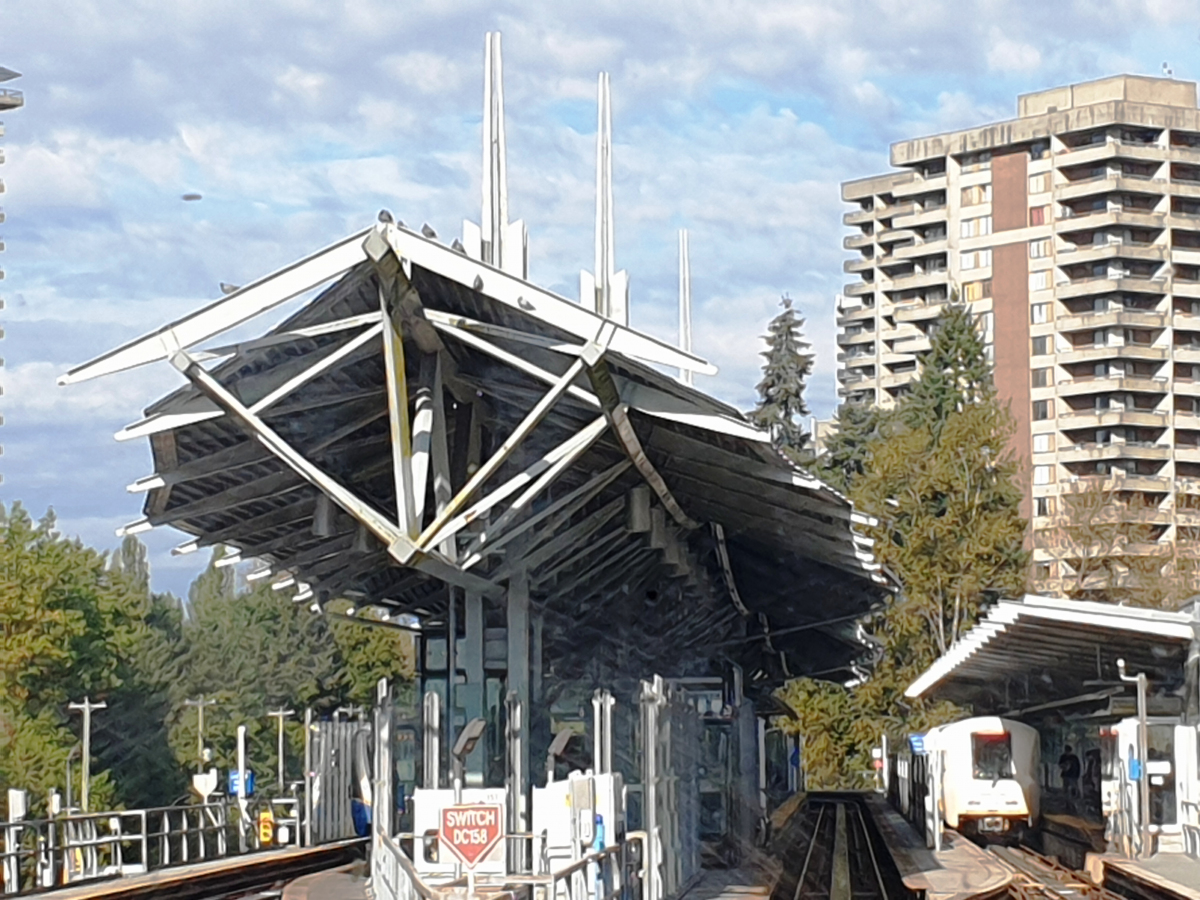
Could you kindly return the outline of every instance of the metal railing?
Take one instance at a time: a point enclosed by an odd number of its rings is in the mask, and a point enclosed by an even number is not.
[[[266,849],[271,846],[298,845],[301,833],[299,800],[292,797],[249,801],[244,817],[236,800],[186,806],[94,813],[73,813],[46,819],[30,819],[0,824],[0,863],[4,876],[1,894],[14,894],[112,876],[140,874],[157,869]],[[269,813],[274,826],[265,842],[258,826],[259,813]]]

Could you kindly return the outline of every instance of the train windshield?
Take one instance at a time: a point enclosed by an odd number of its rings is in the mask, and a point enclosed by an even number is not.
[[[977,733],[972,735],[973,757],[973,778],[994,781],[1014,777],[1014,772],[1011,748],[1011,737],[1009,733],[999,733],[993,734]]]

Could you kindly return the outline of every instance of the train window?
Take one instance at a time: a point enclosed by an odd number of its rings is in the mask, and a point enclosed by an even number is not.
[[[1011,747],[1011,736],[1007,733],[991,734],[977,733],[972,735],[973,759],[973,778],[993,781],[1014,776]]]

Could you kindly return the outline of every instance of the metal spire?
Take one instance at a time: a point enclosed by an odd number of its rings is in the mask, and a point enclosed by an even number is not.
[[[463,244],[468,255],[523,279],[528,278],[528,242],[524,221],[508,222],[508,205],[501,41],[500,32],[488,32],[485,39],[484,105],[482,133],[482,203],[480,224],[463,221]]]
[[[679,235],[679,337],[680,349],[690,354],[692,350],[691,296],[689,250],[688,231],[680,228]],[[681,367],[679,376],[681,381],[689,386],[693,384],[693,371]]]
[[[624,325],[629,325],[628,272],[616,270],[615,255],[612,167],[611,105],[609,74],[602,72],[598,78],[598,109],[595,242],[595,264],[593,273],[581,272],[581,303],[599,313]]]

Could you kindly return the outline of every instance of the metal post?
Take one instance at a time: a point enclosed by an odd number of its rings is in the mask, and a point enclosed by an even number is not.
[[[457,640],[458,626],[458,590],[452,586],[446,586],[448,607],[447,624],[447,650],[446,731],[447,747],[454,747],[456,742],[456,727],[457,697],[456,682],[458,666]]]
[[[1138,858],[1148,858],[1151,854],[1151,837],[1149,817],[1149,775],[1147,766],[1148,748],[1147,700],[1148,682],[1144,672],[1133,676],[1126,675],[1125,659],[1118,659],[1117,664],[1120,679],[1124,682],[1136,684],[1138,729],[1138,781],[1140,830],[1140,843]]]
[[[198,716],[198,741],[197,772],[201,774],[204,770],[204,710],[206,706],[212,706],[218,702],[214,699],[206,700],[202,694],[198,698],[185,700],[183,705],[196,707]]]
[[[106,702],[92,703],[87,696],[82,703],[71,703],[68,708],[73,711],[81,711],[83,716],[82,755],[81,763],[82,771],[81,800],[81,809],[86,813],[89,808],[90,781],[91,731],[91,715],[93,711],[105,709],[107,706]]]
[[[517,754],[510,761],[510,776],[516,778],[516,783],[509,786],[514,805],[512,812],[512,831],[523,833],[529,830],[527,803],[529,763],[529,730],[528,719],[530,707],[530,605],[528,573],[520,565],[510,580],[507,595],[507,683],[509,697],[515,696],[519,706],[519,715],[508,723],[514,739],[510,749]]]
[[[246,725],[239,725],[237,729],[237,758],[238,780],[237,802],[239,809],[239,841],[241,853],[247,851],[247,815],[248,797],[245,752],[246,748]]]
[[[523,770],[524,742],[523,704],[516,690],[509,690],[506,699],[507,776],[506,780],[508,807],[508,833],[523,833],[528,830],[523,819],[523,785],[526,777]],[[523,843],[510,843],[509,862],[511,872],[521,872],[524,868]]]
[[[481,594],[466,592],[465,597],[465,631],[463,668],[465,672],[467,689],[464,698],[464,710],[468,720],[484,716],[485,692],[485,599]],[[485,751],[484,743],[480,742],[467,757],[466,780],[469,785],[479,787],[484,785]]]
[[[313,727],[311,707],[307,707],[305,712],[304,768],[305,796],[304,846],[312,846],[312,817],[313,813],[312,792],[313,773],[312,766],[312,735]]]
[[[295,714],[293,710],[283,708],[267,712],[268,716],[276,718],[278,723],[277,738],[277,752],[278,756],[277,769],[277,786],[282,795],[285,785],[284,737],[284,720]]]
[[[440,697],[435,691],[427,691],[424,697],[423,706],[423,781],[425,789],[438,789],[440,785]]]

